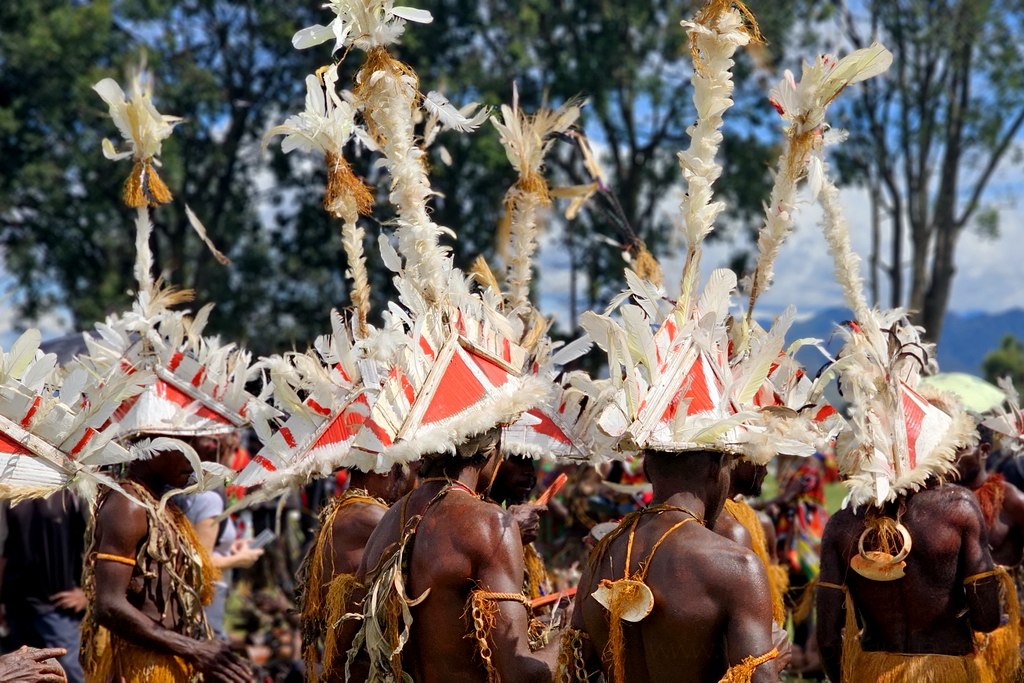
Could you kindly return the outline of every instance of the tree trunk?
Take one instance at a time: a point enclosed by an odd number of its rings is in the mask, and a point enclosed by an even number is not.
[[[869,269],[871,300],[873,305],[879,304],[879,279],[881,236],[880,224],[881,220],[880,193],[879,183],[873,174],[869,174],[869,194],[871,206],[871,251],[869,261]]]

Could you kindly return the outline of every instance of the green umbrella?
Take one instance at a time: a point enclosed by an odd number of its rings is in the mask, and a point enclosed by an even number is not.
[[[923,378],[922,383],[936,389],[954,394],[959,398],[966,409],[976,413],[985,413],[1002,403],[1005,399],[1005,395],[1001,389],[981,378],[967,373],[956,372],[938,373],[938,374]]]

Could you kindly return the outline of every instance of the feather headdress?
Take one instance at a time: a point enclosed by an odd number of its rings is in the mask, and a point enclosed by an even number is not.
[[[921,342],[921,329],[910,324],[900,309],[885,311],[868,308],[859,271],[859,259],[850,246],[849,230],[839,202],[839,191],[827,175],[827,166],[824,162],[819,200],[824,209],[824,233],[834,260],[836,276],[855,318],[847,331],[847,340],[838,356],[840,387],[851,408],[847,427],[836,438],[836,455],[840,473],[850,491],[847,501],[855,507],[862,505],[880,506],[923,487],[931,478],[943,476],[954,468],[957,451],[977,441],[975,424],[954,396],[937,392],[920,383],[921,373],[933,355],[933,346]]]
[[[122,374],[107,381],[99,381],[82,373],[60,378],[56,365],[56,356],[39,352],[40,333],[30,328],[5,352],[0,351],[0,498],[15,501],[48,495],[61,488],[75,486],[90,499],[98,483],[112,483],[96,470],[103,466],[126,462],[133,456],[113,440],[115,430],[110,425],[110,418],[123,399],[142,388]]]
[[[746,314],[734,320],[730,333],[730,352],[734,360],[746,359],[747,372],[760,372],[767,363],[770,367],[767,380],[752,398],[765,420],[765,429],[747,431],[746,437],[764,446],[780,447],[780,452],[790,454],[807,449],[809,444],[824,446],[838,431],[842,420],[825,400],[823,388],[835,373],[831,371],[811,381],[800,368],[792,354],[800,347],[818,340],[801,340],[787,351],[783,350],[784,336],[796,313],[790,306],[768,331],[753,321],[753,310],[758,299],[771,285],[774,263],[784,242],[793,229],[797,183],[809,175],[812,195],[816,198],[820,188],[824,138],[829,131],[825,116],[827,107],[847,84],[861,81],[885,70],[893,57],[884,47],[874,43],[871,48],[857,51],[840,60],[825,54],[812,65],[805,62],[802,81],[796,82],[789,70],[772,92],[771,101],[785,121],[783,150],[777,164],[773,186],[758,239],[758,259],[748,282],[749,295]],[[773,438],[766,442],[764,434],[772,434]]]
[[[580,105],[572,99],[555,110],[544,106],[532,114],[525,113],[518,105],[518,92],[514,90],[512,106],[501,106],[501,119],[492,117],[509,160],[519,176],[505,196],[507,231],[504,251],[507,259],[503,300],[504,309],[521,320],[524,327],[520,341],[528,352],[524,372],[546,387],[545,398],[540,404],[524,413],[521,418],[504,429],[501,446],[506,454],[524,457],[586,460],[595,459],[594,452],[603,451],[611,445],[596,428],[595,418],[611,397],[610,382],[592,380],[585,372],[574,372],[560,378],[562,368],[588,351],[593,343],[585,336],[565,346],[553,343],[547,334],[548,323],[535,308],[530,298],[534,254],[545,215],[543,211],[551,202],[548,184],[543,175],[544,158],[551,150],[556,135],[566,133],[580,116]],[[494,291],[498,289],[497,281],[490,277]]]
[[[512,323],[497,311],[495,300],[471,294],[468,280],[453,264],[439,237],[447,231],[431,221],[426,203],[432,194],[420,145],[414,131],[416,118],[426,118],[430,139],[442,128],[466,131],[478,127],[487,112],[472,117],[468,109],[459,110],[437,93],[420,94],[414,71],[392,57],[386,48],[401,35],[406,20],[430,21],[430,13],[374,0],[370,2],[331,2],[336,18],[329,26],[301,30],[292,42],[301,49],[336,37],[336,47],[356,47],[368,52],[354,91],[339,99],[335,91],[336,68],[327,69],[322,80],[306,79],[315,104],[307,107],[307,119],[319,118],[321,98],[328,115],[349,103],[367,125],[365,131],[354,125],[344,135],[312,145],[335,154],[353,134],[384,154],[383,164],[392,176],[390,199],[398,210],[397,252],[384,235],[379,242],[384,264],[395,272],[401,303],[391,303],[381,330],[370,329],[363,314],[351,331],[335,313],[332,335],[318,340],[316,352],[267,361],[275,402],[292,415],[279,431],[264,438],[265,447],[240,478],[245,483],[263,482],[265,489],[276,489],[344,465],[382,472],[425,453],[452,450],[467,437],[508,420],[536,402],[536,389],[524,389],[520,375],[524,353],[513,341]],[[354,262],[362,273],[362,230],[352,229],[358,216],[350,210],[342,236],[356,292],[361,289]],[[270,132],[292,135],[303,126],[296,120]],[[321,126],[305,126],[319,134]]]
[[[598,417],[599,426],[615,443],[620,453],[647,449],[668,451],[717,450],[741,454],[751,447],[751,438],[744,433],[756,422],[760,413],[752,401],[771,368],[760,356],[772,354],[767,347],[744,364],[729,363],[728,311],[737,282],[733,272],[716,269],[702,291],[698,290],[701,248],[724,204],[713,201],[712,186],[722,171],[715,159],[721,140],[722,115],[732,104],[732,58],[737,48],[759,35],[751,15],[732,3],[710,2],[692,22],[683,22],[691,36],[695,65],[693,83],[698,120],[689,130],[691,146],[678,156],[688,191],[680,209],[679,230],[688,248],[679,301],[670,303],[661,288],[627,270],[628,289],[604,315],[587,311],[579,322],[607,356],[611,381],[617,386],[613,401]],[[612,317],[612,309],[618,309],[618,319]]]
[[[130,310],[96,325],[97,336],[85,335],[87,351],[71,363],[71,373],[83,372],[92,377],[112,377],[119,374],[134,378],[143,389],[120,403],[113,415],[118,440],[125,442],[145,436],[179,437],[225,434],[254,422],[272,419],[277,413],[267,404],[246,392],[245,385],[250,378],[250,354],[203,334],[212,306],[205,306],[194,316],[171,307],[191,300],[191,293],[167,287],[153,277],[150,206],[172,200],[168,191],[165,200],[134,202],[126,193],[125,204],[136,209],[136,258],[134,271],[138,285],[136,297]],[[162,116],[153,107],[151,78],[143,68],[134,73],[129,96],[111,79],[104,79],[93,87],[109,106],[111,116],[132,149],[136,163],[132,178],[141,164],[140,182],[143,195],[148,197],[149,166],[158,165],[159,141],[167,137],[178,118]],[[194,455],[188,446],[166,438],[140,442],[133,446],[135,457],[147,457],[158,449],[172,446]],[[228,260],[214,248],[197,216],[186,206],[186,214],[193,229],[221,262]],[[199,464],[197,456],[192,460],[202,484],[205,470],[221,472],[214,464]],[[124,155],[107,154],[108,158],[117,159]],[[104,140],[106,153],[112,145]]]

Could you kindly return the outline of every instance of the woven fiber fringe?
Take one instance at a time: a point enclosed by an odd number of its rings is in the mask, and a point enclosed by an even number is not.
[[[526,570],[527,596],[533,599],[541,597],[541,589],[548,580],[548,574],[541,557],[532,544],[524,547],[524,559]]]
[[[780,626],[785,625],[786,615],[784,600],[784,596],[788,586],[788,573],[785,568],[773,563],[768,553],[767,540],[756,511],[747,503],[727,498],[725,502],[725,510],[731,514],[747,531],[751,537],[753,550],[765,567],[769,585],[773,617],[773,621]]]
[[[859,633],[851,597],[847,592],[846,603],[846,618],[842,658],[842,680],[846,683],[1004,683],[1013,680],[996,678],[982,657],[975,654],[961,656],[939,655],[910,655],[881,652],[866,652],[861,649]]]
[[[1005,604],[1008,615],[1008,623],[988,634],[975,633],[975,643],[979,658],[983,659],[996,681],[1018,681],[1021,673],[1021,657],[1020,653],[1021,635],[1020,606],[1016,587],[1012,577],[1006,568],[998,566],[997,573],[1002,589],[1001,601]]]
[[[85,679],[86,683],[109,683],[113,681],[121,681],[155,683],[192,683],[201,679],[184,660],[173,656],[147,650],[129,643],[103,630],[97,637],[105,644],[96,653],[97,659],[86,663]]]
[[[625,639],[622,615],[629,606],[635,603],[640,596],[640,587],[637,582],[630,581],[624,584],[621,589],[616,590],[609,605],[609,635],[605,655],[611,659],[612,669],[612,683],[626,683],[625,664]]]
[[[747,657],[739,664],[729,668],[718,683],[751,683],[755,670],[760,666],[777,658],[779,654],[777,647],[762,655],[756,657],[752,656]]]
[[[347,612],[352,593],[361,585],[353,574],[341,574],[332,579],[328,588],[324,615],[325,623],[323,666],[325,675],[332,671],[335,660],[338,654],[338,645],[337,641],[338,629],[338,624]],[[307,670],[307,675],[312,675],[310,671]]]
[[[300,570],[299,595],[300,620],[303,642],[303,658],[306,668],[307,682],[316,683],[320,662],[319,651],[319,642],[325,631],[325,595],[323,577],[323,563],[332,551],[332,539],[333,525],[339,506],[335,499],[321,513],[319,527],[315,538]]]

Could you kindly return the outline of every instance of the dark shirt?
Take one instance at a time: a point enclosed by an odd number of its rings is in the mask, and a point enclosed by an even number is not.
[[[86,538],[86,516],[82,505],[73,493],[62,491],[43,499],[29,500],[2,510],[3,520],[7,528],[7,537],[3,547],[3,555],[6,561],[0,598],[6,604],[22,600],[39,603],[49,603],[50,596],[80,586]]]

